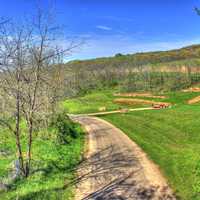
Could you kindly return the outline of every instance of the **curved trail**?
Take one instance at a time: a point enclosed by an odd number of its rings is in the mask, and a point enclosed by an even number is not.
[[[84,116],[73,116],[73,119],[84,125],[88,133],[88,147],[84,161],[81,164],[78,170],[78,180],[76,192],[76,200],[148,200],[152,199],[159,200],[167,200],[174,199],[171,189],[167,185],[166,181],[161,174],[157,166],[147,158],[146,154],[132,141],[121,131],[108,122],[94,117]]]

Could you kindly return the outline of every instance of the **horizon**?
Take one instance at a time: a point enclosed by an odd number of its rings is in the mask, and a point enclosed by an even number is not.
[[[200,2],[196,0],[189,1],[171,0],[164,2],[154,0],[150,2],[146,0],[132,2],[131,0],[117,1],[110,0],[108,3],[104,0],[100,1],[98,0],[94,2],[90,0],[85,1],[84,3],[79,0],[55,0],[53,2],[56,11],[58,24],[64,25],[64,33],[66,37],[84,41],[84,45],[74,51],[72,55],[66,59],[66,61],[77,60],[86,60],[95,58],[108,57],[113,56],[118,53],[125,54],[132,54],[140,52],[161,51],[176,49],[200,43],[200,28],[198,25],[200,22],[200,18],[194,10],[194,8],[200,6]],[[6,16],[17,20],[22,19],[25,15],[33,12],[37,2],[33,0],[28,1],[22,0],[17,1],[15,0],[10,0],[6,1],[0,0],[1,5],[0,10],[3,16]],[[40,2],[44,9],[48,9],[50,4],[50,0],[45,0]],[[63,41],[63,45],[67,45],[68,41]]]
[[[185,46],[181,46],[177,48],[162,50],[146,51],[138,51],[131,53],[124,54],[118,53],[121,54],[123,56],[133,55],[137,54],[150,53],[156,53],[169,51],[173,51],[182,49],[195,46],[200,46],[200,43],[196,43],[198,44],[190,44]],[[67,62],[65,63],[76,61],[85,61],[99,59],[108,58],[112,58],[116,56],[116,54],[113,55],[107,56],[106,56],[90,58],[86,59],[79,59],[67,60]]]

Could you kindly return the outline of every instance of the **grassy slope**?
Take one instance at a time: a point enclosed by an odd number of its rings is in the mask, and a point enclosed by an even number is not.
[[[198,170],[197,170],[200,157],[200,137],[197,135],[200,130],[198,126],[198,118],[200,114],[200,105],[189,106],[184,103],[189,99],[199,95],[199,93],[187,93],[177,92],[175,93],[166,93],[167,99],[153,99],[153,100],[170,102],[176,105],[172,109],[155,111],[143,111],[126,114],[109,115],[104,118],[119,127],[141,146],[155,162],[159,164],[162,170],[168,178],[172,186],[176,189],[178,194],[185,199],[196,199],[192,197],[198,191]],[[53,130],[49,130],[49,133],[44,133],[44,137],[35,141],[34,146],[35,146],[33,154],[34,160],[43,160],[44,162],[38,164],[45,169],[45,173],[41,172],[34,175],[29,178],[29,183],[22,181],[17,182],[18,187],[13,186],[13,190],[6,194],[0,194],[0,199],[9,199],[19,193],[21,199],[70,199],[73,195],[71,186],[64,188],[62,186],[74,179],[74,174],[70,170],[77,164],[80,159],[83,143],[83,138],[76,139],[71,145],[65,146],[56,146],[54,142],[54,137],[50,140],[45,139],[47,134],[52,135]],[[79,98],[65,101],[61,104],[72,113],[78,113],[97,112],[99,107],[105,106],[109,110],[118,109],[120,106],[112,102],[115,97],[112,95],[113,91],[109,90],[107,91],[95,92]],[[12,153],[6,158],[0,157],[0,176],[5,175],[10,164],[13,159],[14,146],[14,142],[9,134],[6,130],[0,130],[0,148],[5,147]],[[134,105],[134,107],[139,107],[142,105]],[[147,97],[143,99],[152,99]],[[59,162],[58,166],[54,164]],[[59,190],[59,197],[57,195]]]
[[[129,106],[125,105],[120,105],[113,102],[114,98],[115,99],[120,97],[117,97],[113,96],[113,93],[115,93],[115,90],[109,90],[105,91],[97,91],[90,94],[88,94],[82,97],[71,99],[67,100],[62,102],[61,105],[67,112],[75,114],[84,113],[88,113],[99,112],[99,108],[104,107],[106,107],[107,112],[108,111],[115,110],[123,108],[131,108],[144,107],[148,105],[145,105],[137,104]],[[159,99],[154,99],[157,101],[162,101]],[[149,98],[142,98],[145,99],[151,99]]]
[[[73,169],[80,161],[83,148],[83,135],[80,127],[77,125],[77,130],[80,134],[80,136],[67,145],[60,145],[55,142],[55,134],[54,129],[42,131],[40,138],[35,138],[33,145],[33,153],[32,155],[35,168],[40,169],[38,172],[34,173],[26,180],[19,180],[14,183],[8,193],[0,193],[0,199],[15,199],[17,195],[19,199],[27,200],[29,199],[34,200],[42,200],[49,199],[53,200],[72,199],[73,195],[73,185],[68,184],[74,179],[75,175]],[[8,171],[11,166],[14,159],[15,145],[13,138],[7,130],[0,129],[0,150],[4,150],[6,149],[10,152],[8,156],[4,157],[0,155],[0,179],[7,176]]]
[[[119,109],[118,108],[120,107],[117,105],[112,103],[113,98],[112,93],[108,92],[110,91],[106,91],[104,92],[95,92],[82,97],[71,99],[64,101],[61,106],[70,113],[86,113],[99,111],[97,110],[101,107],[107,106],[105,107],[109,110]]]
[[[200,127],[198,123],[200,114],[200,104],[192,105],[187,105],[186,102],[193,97],[200,95],[199,93],[170,92],[172,93],[164,93],[169,98],[165,99],[155,99],[153,100],[171,102],[173,105],[172,109],[145,111],[136,112],[125,114],[115,114],[102,117],[123,130],[128,136],[141,146],[148,155],[153,160],[158,164],[165,175],[176,192],[183,200],[200,199],[197,195],[200,191]],[[82,113],[90,111],[96,111],[99,106],[107,105],[111,106],[110,101],[114,99],[112,95],[112,91],[107,91],[106,93],[100,92],[91,94],[81,98],[83,104],[78,104],[79,100],[71,100],[69,105],[73,105],[71,112],[77,112],[79,109]],[[137,98],[150,99],[150,98],[137,97]]]
[[[168,179],[170,183],[175,190],[178,196],[185,200],[200,199],[198,195],[200,191],[200,128],[199,123],[200,109],[200,105],[188,106],[183,103],[191,96],[198,94],[189,94],[181,93],[172,95],[171,101],[175,102],[179,105],[171,109],[161,110],[143,111],[125,114],[119,114],[104,116],[103,118],[109,121],[124,131],[132,139],[141,146],[151,159],[155,161],[159,166]]]
[[[107,90],[105,91],[97,91],[86,95],[82,97],[70,99],[66,100],[61,103],[61,107],[65,109],[67,112],[75,114],[84,113],[86,113],[99,112],[99,108],[104,107],[106,107],[107,112],[108,111],[115,110],[123,108],[131,108],[144,107],[149,105],[146,105],[136,104],[131,106],[125,105],[120,105],[113,102],[113,100],[121,97],[116,97],[112,95],[117,91],[113,90]],[[143,97],[133,97],[135,98],[151,100],[161,102],[170,102],[173,104],[179,104],[177,105],[185,104],[187,100],[188,100],[199,95],[198,93],[186,93],[188,94],[181,92],[169,92],[171,93],[167,93],[163,94],[168,98],[164,99],[155,98]],[[125,98],[132,98],[130,97],[122,97]]]

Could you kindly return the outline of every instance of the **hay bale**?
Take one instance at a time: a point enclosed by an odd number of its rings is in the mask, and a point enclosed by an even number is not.
[[[106,107],[100,107],[98,110],[101,112],[106,111]]]

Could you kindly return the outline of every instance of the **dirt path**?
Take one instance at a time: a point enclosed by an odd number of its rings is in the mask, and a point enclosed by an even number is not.
[[[172,193],[163,177],[159,171],[158,167],[149,160],[144,152],[121,131],[106,121],[94,117],[84,116],[72,117],[77,121],[84,125],[88,133],[88,147],[85,160],[83,161],[78,170],[78,180],[76,194],[76,200],[148,200],[152,199],[157,200],[161,200],[176,199],[171,195]]]
[[[200,102],[200,96],[196,96],[198,97],[193,98],[189,100],[188,99],[188,104],[194,104]]]
[[[155,108],[151,107],[142,107],[144,108],[139,108],[125,109],[117,110],[109,111],[99,112],[93,113],[79,114],[73,115],[75,114],[70,114],[68,115],[72,117],[75,116],[99,116],[113,114],[117,113],[130,112],[146,110],[155,110]]]

